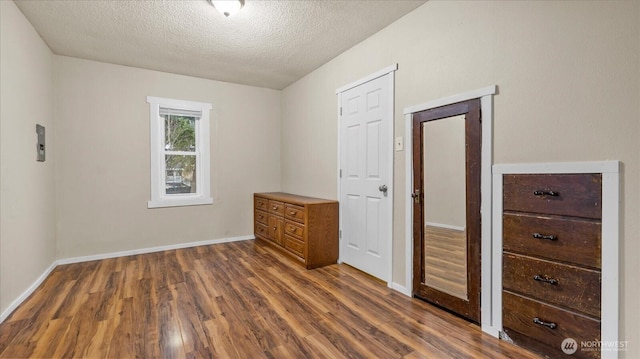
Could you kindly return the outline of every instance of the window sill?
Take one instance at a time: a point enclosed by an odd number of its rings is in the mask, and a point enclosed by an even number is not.
[[[154,208],[175,207],[188,206],[205,205],[209,205],[213,203],[213,199],[210,197],[194,197],[190,198],[184,198],[166,199],[154,200],[148,201],[148,209]]]

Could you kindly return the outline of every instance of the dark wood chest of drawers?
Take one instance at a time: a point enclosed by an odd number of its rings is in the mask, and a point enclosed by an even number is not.
[[[338,202],[330,200],[300,196],[278,192],[270,193],[254,193],[254,232],[257,239],[262,240],[281,250],[307,268],[310,269],[336,263],[338,258]]]
[[[515,343],[551,357],[565,356],[560,345],[569,337],[577,342],[600,340],[601,319],[601,256],[602,176],[598,174],[508,174],[503,176],[503,304],[502,311],[504,333]],[[576,357],[600,358],[600,351],[577,351],[572,355]]]

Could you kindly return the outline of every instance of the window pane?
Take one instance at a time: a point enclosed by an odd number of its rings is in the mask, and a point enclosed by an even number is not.
[[[195,124],[196,118],[192,117],[173,115],[164,115],[165,129],[165,150],[170,151],[184,151],[195,152],[196,145],[195,136]]]
[[[196,155],[165,155],[165,161],[166,175],[165,173],[166,194],[196,193]]]

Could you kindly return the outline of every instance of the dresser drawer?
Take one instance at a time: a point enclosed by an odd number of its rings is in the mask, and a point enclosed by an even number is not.
[[[505,253],[503,257],[503,286],[505,290],[516,292],[541,301],[584,313],[594,317],[600,317],[600,309],[601,295],[600,291],[601,279],[601,273],[597,271],[513,254]]]
[[[268,216],[267,212],[259,211],[261,210],[256,210],[254,214],[254,218],[256,222],[262,223],[266,225],[268,223],[267,220]]]
[[[285,218],[293,220],[302,223],[304,223],[304,207],[299,206],[287,203],[286,205],[285,203],[285,213],[284,211]]]
[[[279,201],[269,200],[268,206],[268,210],[270,214],[271,213],[282,216],[284,215],[284,203]]]
[[[268,211],[268,199],[260,197],[254,197],[254,208],[257,209],[265,211]]]
[[[298,224],[290,221],[285,221],[285,226],[284,228],[285,234],[295,237],[301,240],[303,239],[304,231],[304,226]]]
[[[266,239],[268,238],[268,229],[267,225],[260,223],[256,222],[254,232],[256,236],[260,236]]]
[[[602,195],[601,190],[602,178],[601,174],[511,174],[503,176],[503,205],[505,211],[512,211],[562,215],[589,218],[601,218],[601,209]]]
[[[572,357],[592,357],[599,358],[599,351],[589,352],[580,350],[580,342],[585,341],[591,341],[600,340],[600,321],[596,320],[555,307],[508,292],[503,291],[503,324],[504,330],[508,335],[513,331],[524,335],[538,342],[545,344],[551,350],[557,353],[558,358],[567,356],[561,350],[561,344],[565,338],[573,338],[578,343],[578,350]],[[549,324],[552,328],[533,321],[539,321]]]
[[[561,261],[574,263],[594,268],[601,268],[601,225],[600,221],[572,219],[508,213],[503,215],[503,249],[507,251],[548,258]]]
[[[301,241],[291,236],[285,234],[285,240],[284,245],[287,250],[295,254],[300,257],[304,257],[304,243]]]

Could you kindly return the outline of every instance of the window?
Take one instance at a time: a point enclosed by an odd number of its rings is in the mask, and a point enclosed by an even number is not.
[[[147,101],[150,105],[151,177],[151,198],[148,204],[148,208],[210,204],[213,202],[210,192],[210,169],[209,112],[212,108],[212,104],[159,98],[148,96]]]

